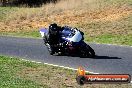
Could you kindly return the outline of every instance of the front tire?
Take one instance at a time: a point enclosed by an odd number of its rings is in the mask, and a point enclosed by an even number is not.
[[[45,46],[48,42],[48,39],[46,35],[44,35],[43,39]]]
[[[48,44],[46,45],[51,56],[52,55],[55,53],[55,52],[53,48],[52,49],[51,45]]]

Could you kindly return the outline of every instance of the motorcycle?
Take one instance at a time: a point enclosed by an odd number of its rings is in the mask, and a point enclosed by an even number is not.
[[[48,30],[49,29],[45,28],[40,29],[40,33],[43,39],[44,43],[47,47],[50,54],[53,55],[55,53],[57,53],[63,55],[63,54],[66,55],[79,55],[81,57],[88,57],[92,58],[95,57],[95,53],[93,49],[87,44],[84,42],[84,33],[81,31],[79,29],[66,26],[65,26],[63,30],[62,32],[61,30],[61,43],[58,45],[54,46],[55,49],[52,49],[50,43],[49,45],[47,37],[48,35]]]

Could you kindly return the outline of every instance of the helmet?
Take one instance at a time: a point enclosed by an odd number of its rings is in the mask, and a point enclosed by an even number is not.
[[[51,33],[53,32],[57,32],[58,27],[56,23],[52,23],[54,24],[50,24],[49,29]]]

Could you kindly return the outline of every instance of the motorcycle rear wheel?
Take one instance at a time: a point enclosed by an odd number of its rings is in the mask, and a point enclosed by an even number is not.
[[[93,49],[88,45],[86,46],[81,48],[80,53],[81,51],[81,57],[87,58],[86,57],[94,58],[95,57],[95,53]]]
[[[88,47],[88,50],[87,51],[90,58],[94,58],[95,56],[95,52],[90,46],[86,46]]]

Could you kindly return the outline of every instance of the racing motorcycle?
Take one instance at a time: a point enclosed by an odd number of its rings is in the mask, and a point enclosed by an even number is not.
[[[43,39],[44,43],[47,47],[50,54],[52,55],[54,54],[53,52],[63,55],[79,55],[81,57],[91,57],[91,58],[95,57],[95,53],[93,49],[87,44],[84,42],[84,33],[81,31],[79,29],[66,26],[65,26],[63,30],[62,32],[61,30],[61,43],[58,45],[56,45],[54,50],[52,49],[51,48],[50,43],[49,45],[47,37],[48,35],[48,30],[49,29],[45,28],[40,29],[40,33]]]

